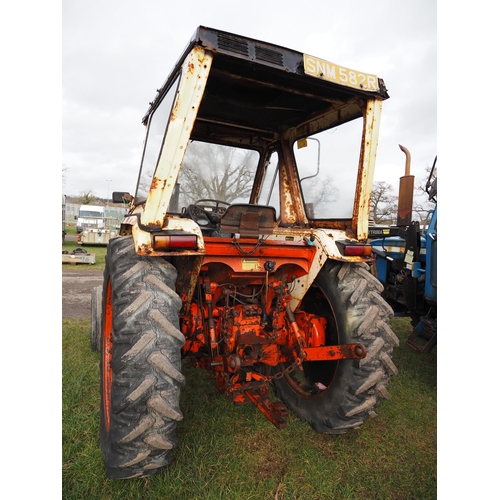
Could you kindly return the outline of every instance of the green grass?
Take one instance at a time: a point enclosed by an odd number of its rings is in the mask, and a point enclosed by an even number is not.
[[[399,370],[398,376],[392,378],[388,388],[392,398],[383,401],[377,411],[378,417],[367,421],[360,429],[339,436],[318,434],[307,424],[290,414],[287,418],[288,427],[280,432],[252,405],[236,406],[227,398],[219,394],[207,373],[186,364],[182,367],[188,381],[181,395],[181,407],[185,419],[177,426],[177,436],[180,444],[169,467],[146,479],[110,480],[105,477],[99,442],[99,354],[90,350],[90,320],[63,320],[63,420],[62,495],[65,500],[86,498],[99,499],[191,500],[196,499],[289,500],[338,499],[432,499],[437,497],[437,409],[436,352],[422,355],[412,351],[403,343],[411,329],[408,319],[395,318],[392,325],[402,344],[395,350],[393,359]]]
[[[105,264],[105,258],[107,251],[107,245],[80,245],[75,241],[71,241],[67,238],[62,246],[62,250],[71,253],[76,248],[82,248],[90,254],[95,254],[96,258],[95,264],[74,264],[63,262],[61,267],[64,269],[93,270],[104,270]],[[66,225],[66,231],[67,235],[77,236],[76,225],[72,226]]]
[[[75,241],[66,240],[62,246],[62,250],[70,253],[76,248],[82,248],[90,254],[95,254],[96,258],[95,264],[74,264],[63,262],[61,267],[64,269],[93,270],[104,270],[105,264],[105,258],[107,251],[107,246],[103,245],[84,245],[83,247]],[[75,232],[76,235],[76,229]]]
[[[67,235],[77,235],[77,232],[76,225],[70,225],[66,224],[65,229]]]

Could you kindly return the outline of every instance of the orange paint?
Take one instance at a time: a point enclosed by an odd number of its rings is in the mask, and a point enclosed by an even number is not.
[[[102,385],[104,422],[106,430],[109,432],[110,428],[112,403],[111,402],[111,393],[113,376],[111,364],[112,360],[112,324],[113,318],[112,295],[112,287],[109,278],[105,291],[106,296],[105,309],[103,317],[102,342],[101,350],[102,362]]]

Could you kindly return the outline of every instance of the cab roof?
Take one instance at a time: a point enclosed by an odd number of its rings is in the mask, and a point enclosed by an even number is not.
[[[254,144],[259,141],[267,142],[276,139],[276,131],[288,128],[296,128],[325,116],[323,128],[340,124],[362,115],[360,101],[371,99],[385,99],[389,97],[382,79],[369,75],[376,84],[369,90],[361,84],[352,87],[347,77],[347,84],[341,82],[339,77],[349,71],[363,80],[365,74],[326,62],[300,52],[273,44],[207,27],[199,26],[170,75],[158,92],[143,119],[143,123],[147,124],[150,115],[156,108],[180,69],[185,58],[194,46],[198,45],[213,53],[213,60],[207,84],[192,135],[193,139],[215,141],[228,144]],[[316,131],[306,126],[303,135],[308,135]],[[333,73],[337,81],[331,79]],[[310,63],[305,67],[306,60]]]

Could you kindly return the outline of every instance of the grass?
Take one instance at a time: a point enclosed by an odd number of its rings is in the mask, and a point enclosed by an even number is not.
[[[72,225],[66,224],[65,229],[67,235],[77,235],[77,232],[76,225]]]
[[[91,254],[96,254],[96,260],[95,264],[80,264],[62,263],[62,268],[65,269],[92,270],[104,270],[105,264],[105,258],[107,251],[107,246],[103,245],[88,245],[82,246],[77,243],[77,241],[71,241],[67,237],[61,249],[70,253],[76,248],[82,248]],[[77,235],[76,226],[70,226],[66,225],[66,234],[75,236]]]
[[[101,499],[179,499],[305,500],[322,499],[432,499],[437,497],[437,410],[436,351],[424,355],[413,352],[403,343],[412,329],[408,319],[394,317],[392,325],[402,344],[395,350],[393,359],[399,370],[398,376],[392,378],[388,388],[392,398],[382,402],[377,411],[378,417],[367,421],[360,429],[339,436],[318,434],[308,425],[291,414],[287,417],[288,427],[280,432],[252,405],[236,406],[227,398],[219,394],[207,373],[188,364],[182,366],[187,382],[181,396],[181,407],[185,419],[177,426],[177,436],[180,444],[169,467],[146,479],[110,480],[105,477],[99,441],[99,354],[90,350],[90,320],[63,319],[63,422],[62,493],[65,500],[86,498]]]

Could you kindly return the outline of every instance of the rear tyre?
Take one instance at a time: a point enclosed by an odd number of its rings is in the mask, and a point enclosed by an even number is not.
[[[94,351],[100,351],[101,345],[101,333],[102,311],[102,292],[103,288],[101,284],[98,286],[93,288],[91,294],[91,337],[90,341],[91,345],[91,349]]]
[[[375,409],[383,398],[390,398],[386,388],[391,375],[397,375],[397,369],[391,359],[393,347],[400,343],[388,324],[394,312],[380,296],[383,286],[369,271],[369,267],[363,263],[342,263],[328,260],[299,306],[301,310],[323,316],[327,319],[326,345],[361,343],[366,347],[367,355],[363,360],[353,360],[304,362],[301,367],[286,373],[287,364],[279,364],[277,373],[284,375],[274,381],[278,397],[300,418],[310,423],[317,432],[338,434],[345,433],[348,429],[359,427],[368,416],[376,416]]]
[[[101,352],[101,442],[107,478],[146,477],[171,462],[171,450],[177,446],[175,431],[177,424],[183,417],[179,407],[180,387],[186,382],[181,372],[181,349],[185,340],[179,329],[178,313],[182,305],[180,297],[173,291],[177,274],[173,266],[161,258],[137,257],[131,237],[121,237],[109,241],[104,275]]]

